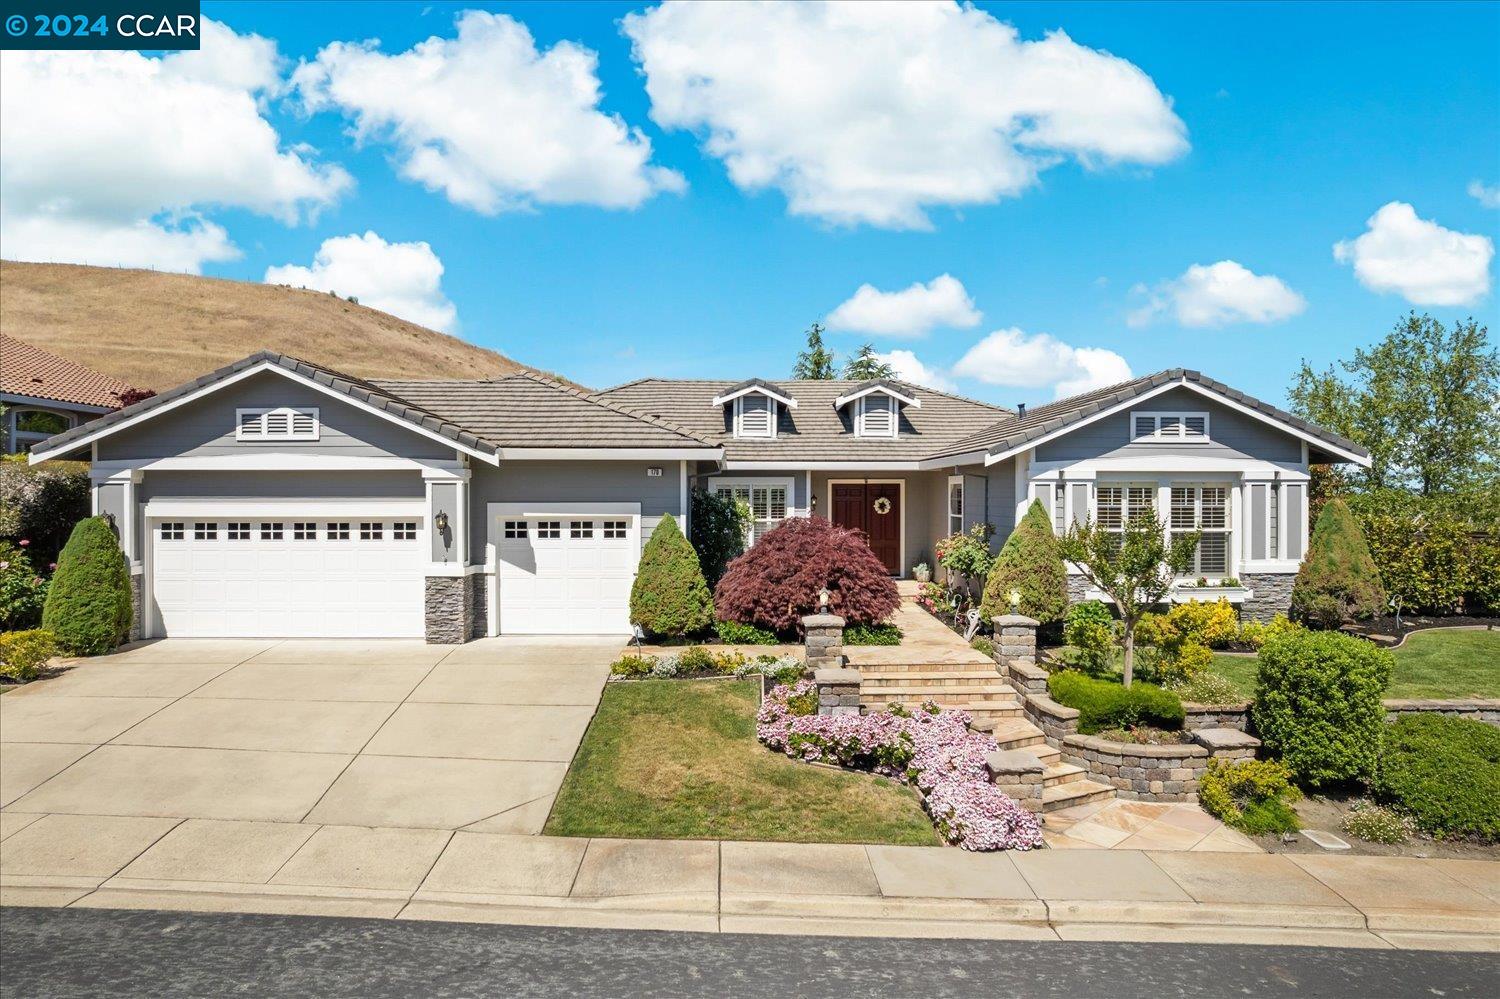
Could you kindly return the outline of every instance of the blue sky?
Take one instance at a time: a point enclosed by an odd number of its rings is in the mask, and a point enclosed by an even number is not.
[[[1114,135],[1139,126],[1090,121],[1093,154],[1035,150],[1036,181],[1014,193],[921,202],[929,229],[872,220],[868,198],[854,221],[817,208],[794,215],[784,189],[739,187],[703,142],[708,128],[662,127],[620,19],[648,4],[203,3],[205,16],[276,43],[283,77],[332,43],[378,39],[381,54],[399,54],[432,36],[452,39],[460,10],[500,11],[527,27],[540,53],[566,41],[596,52],[601,111],[641,131],[660,187],[628,208],[518,193],[519,210],[479,209],[401,175],[405,154],[389,123],[357,139],[348,133],[356,112],[381,98],[341,96],[338,72],[326,75],[321,108],[284,83],[259,90],[258,110],[283,150],[301,149],[306,164],[348,172],[314,196],[249,194],[252,177],[229,193],[121,198],[159,226],[220,226],[227,249],[197,263],[203,274],[262,281],[270,267],[310,267],[325,239],[373,232],[387,244],[425,242],[442,265],[440,288],[419,307],[450,303],[454,333],[596,387],[650,374],[680,377],[785,377],[808,323],[826,319],[864,283],[886,293],[951,274],[983,319],[918,335],[832,331],[829,342],[842,353],[869,339],[882,351],[910,351],[939,382],[996,402],[1040,401],[1125,364],[1134,375],[1178,365],[1198,368],[1258,396],[1279,402],[1301,357],[1323,365],[1379,338],[1409,307],[1451,319],[1496,320],[1492,249],[1500,213],[1469,191],[1473,182],[1500,188],[1500,5],[976,4],[1017,29],[1022,47],[1060,28],[1078,45],[1131,63],[1164,98],[1147,135],[1156,151],[1104,159]],[[1197,290],[1228,310],[1206,321],[1189,313],[1189,267],[1234,261],[1253,285]],[[92,251],[45,240],[32,253],[19,216],[7,221],[5,256],[88,260]],[[1362,235],[1370,218],[1392,202],[1412,206],[1413,220],[1394,212],[1378,245],[1332,248]],[[35,137],[8,129],[0,162],[18,186]],[[43,187],[89,182],[54,171],[25,190],[45,205],[74,192]],[[875,128],[902,128],[901,111],[884,120],[878,97],[849,110]],[[1096,103],[1077,92],[1056,115],[1063,126],[1089,116]],[[467,93],[480,120],[502,105],[488,88]],[[1180,118],[1185,147],[1166,153],[1163,118]],[[993,330],[1014,331],[955,372],[958,362]],[[991,97],[980,83],[958,102],[982,117]],[[1118,354],[1078,372],[1080,347]],[[688,24],[662,41],[690,40],[704,25]],[[950,112],[941,104],[923,114],[921,128]],[[939,164],[962,180],[968,164]],[[962,31],[946,44],[969,45]]]

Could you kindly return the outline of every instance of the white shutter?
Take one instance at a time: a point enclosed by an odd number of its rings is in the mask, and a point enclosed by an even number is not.
[[[737,436],[753,438],[774,438],[774,426],[775,402],[768,397],[760,395],[746,395],[737,400],[739,408],[739,423]]]

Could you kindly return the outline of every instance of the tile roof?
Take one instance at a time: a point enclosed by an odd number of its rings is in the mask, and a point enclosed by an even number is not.
[[[756,381],[642,379],[596,393],[591,398],[611,401],[626,410],[660,418],[724,447],[727,461],[910,461],[923,459],[1011,413],[1004,408],[901,382],[890,383],[900,391],[921,400],[920,408],[904,407],[898,439],[856,438],[852,432],[850,411],[835,409],[835,399],[869,383],[850,380],[791,380],[762,383],[798,401],[796,410],[781,409],[776,440],[735,440],[725,407],[714,407],[712,399]]]
[[[1190,369],[1174,368],[1070,397],[1011,416],[934,453],[932,457],[948,457],[979,451],[998,453],[1017,448],[1140,395],[1165,384],[1191,382],[1297,429],[1336,448],[1362,456],[1368,456],[1365,449],[1347,439]]]
[[[121,394],[134,390],[129,383],[109,376],[12,337],[0,335],[0,393],[30,396],[59,402],[98,407],[119,407]]]
[[[598,398],[533,372],[520,373],[488,381],[411,381],[379,380],[374,383],[389,392],[465,427],[494,445],[512,448],[577,448],[718,447],[714,442],[662,419],[628,411],[606,399]]]
[[[223,380],[263,362],[269,362],[398,417],[466,447],[487,454],[495,454],[497,449],[467,430],[415,405],[394,396],[372,383],[286,355],[263,350],[145,400],[95,419],[33,446],[33,452],[54,451],[78,440]]]

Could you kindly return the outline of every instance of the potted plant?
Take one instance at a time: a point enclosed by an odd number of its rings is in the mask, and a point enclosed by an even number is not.
[[[931,571],[930,567],[926,562],[915,564],[912,569],[912,575],[915,581],[924,584],[930,582],[931,578]]]

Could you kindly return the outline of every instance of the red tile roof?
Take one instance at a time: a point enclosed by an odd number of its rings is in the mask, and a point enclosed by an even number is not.
[[[0,336],[0,392],[88,406],[117,407],[121,405],[119,394],[131,390],[131,385],[12,337]]]

